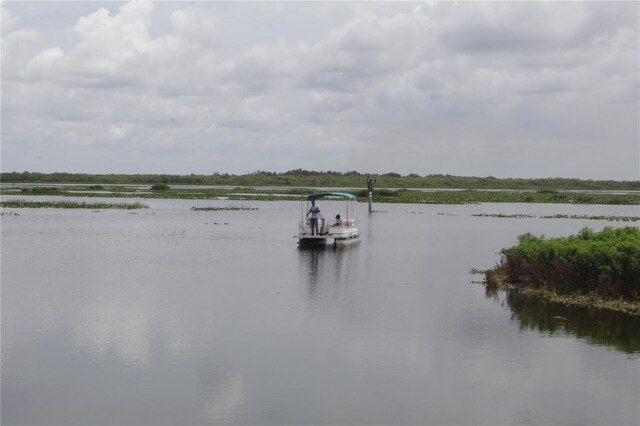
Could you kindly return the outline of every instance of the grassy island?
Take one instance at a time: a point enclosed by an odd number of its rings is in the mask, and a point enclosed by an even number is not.
[[[613,228],[608,227],[598,233],[586,227],[576,235],[567,237],[546,239],[528,234],[518,236],[519,244],[501,251],[501,260],[495,268],[484,271],[486,285],[491,288],[519,289],[529,295],[551,302],[619,311],[640,316],[640,229],[635,227]]]

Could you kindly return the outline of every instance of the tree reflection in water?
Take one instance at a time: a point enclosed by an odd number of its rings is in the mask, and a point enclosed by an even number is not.
[[[640,354],[640,317],[625,314],[618,312],[593,309],[583,307],[569,306],[551,302],[523,294],[520,290],[493,290],[486,288],[486,296],[498,301],[503,298],[513,314],[512,318],[518,320],[521,328],[534,330],[551,335],[574,335],[593,344],[607,346],[629,354]]]

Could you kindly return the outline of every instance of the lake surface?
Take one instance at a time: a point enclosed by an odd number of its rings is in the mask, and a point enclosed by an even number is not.
[[[526,424],[633,425],[640,424],[640,324],[634,320],[599,317],[584,311],[548,308],[505,293],[488,294],[469,269],[491,267],[499,260],[498,250],[515,244],[518,235],[526,232],[549,237],[572,234],[583,227],[626,226],[623,222],[560,219],[475,217],[471,214],[588,215],[637,215],[637,208],[626,206],[491,204],[453,206],[379,204],[372,215],[360,204],[362,244],[342,249],[300,250],[294,238],[301,208],[298,202],[171,200],[140,200],[151,208],[137,211],[113,210],[3,209],[1,250],[2,310],[2,424],[194,425],[223,423],[245,425],[365,424],[488,425]],[[341,212],[342,203],[322,200],[319,204],[327,218]],[[191,207],[247,206],[258,210],[220,211],[190,211]]]

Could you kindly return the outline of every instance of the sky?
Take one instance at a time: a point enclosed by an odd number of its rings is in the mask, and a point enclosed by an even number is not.
[[[281,172],[299,168],[321,171],[511,177],[560,177],[590,179],[640,180],[640,2],[615,2],[278,2],[146,1],[120,2],[2,1],[1,98],[1,171],[176,174],[251,173],[259,170]]]

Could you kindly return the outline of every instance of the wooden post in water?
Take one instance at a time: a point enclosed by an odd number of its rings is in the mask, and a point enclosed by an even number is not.
[[[368,176],[367,186],[368,188],[368,209],[369,213],[372,213],[373,190],[376,181],[376,177]]]

